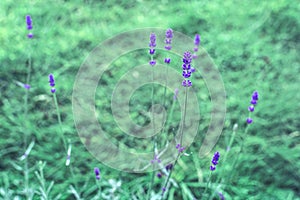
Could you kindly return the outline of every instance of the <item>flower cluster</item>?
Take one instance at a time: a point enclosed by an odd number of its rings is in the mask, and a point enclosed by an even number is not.
[[[198,34],[195,35],[194,43],[195,47],[194,48],[194,53],[193,57],[194,59],[197,58],[196,52],[198,52],[198,50],[200,43],[200,35]]]
[[[154,164],[155,162],[160,163],[161,161],[158,157],[158,155],[155,155],[153,160],[151,160],[151,163]]]
[[[188,87],[192,86],[192,82],[187,78],[190,78],[191,74],[195,71],[195,69],[191,67],[192,58],[192,54],[188,51],[184,53],[182,61],[183,61],[182,68],[183,69],[182,76],[186,79],[182,81],[182,86],[187,87]]]
[[[27,30],[32,30],[33,26],[32,28],[32,20],[30,15],[27,15],[26,18]],[[33,34],[32,33],[28,33],[27,37],[30,39],[33,38]]]
[[[100,178],[100,169],[96,167],[94,169],[95,176],[97,180],[100,180],[101,176]]]
[[[258,96],[258,92],[256,91],[254,91],[252,95],[252,97],[250,103],[251,104],[248,108],[248,111],[252,113],[254,110],[256,104],[257,106]],[[247,123],[250,124],[253,122],[252,118],[250,117],[249,116],[246,120]]]
[[[178,152],[181,153],[185,150],[185,147],[184,147],[179,144],[177,144],[176,147],[177,150],[178,148]]]
[[[172,47],[171,44],[173,36],[173,30],[171,29],[167,29],[165,36],[166,36],[165,43],[166,44],[165,49],[167,50],[171,50]],[[168,64],[170,63],[171,59],[169,58],[165,58],[164,62]]]
[[[219,156],[220,158],[220,153],[219,152],[215,152],[214,156],[213,157],[211,163],[212,161],[212,165],[210,166],[210,170],[213,171],[216,169],[216,165],[218,164]]]
[[[150,46],[149,54],[151,55],[151,59],[149,63],[152,67],[153,66],[157,63],[156,62],[153,58],[153,56],[155,53],[156,41],[156,37],[155,33],[151,33],[150,35],[150,39],[149,48]]]
[[[55,82],[53,74],[49,74],[48,78],[49,76],[49,84],[52,88],[51,87],[51,92],[54,93],[56,92],[56,89],[54,88],[55,84]]]

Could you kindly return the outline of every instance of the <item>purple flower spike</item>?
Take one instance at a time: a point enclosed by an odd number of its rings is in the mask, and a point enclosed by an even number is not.
[[[30,15],[27,15],[26,18],[26,22],[28,26],[32,24],[32,20]]]
[[[250,117],[246,119],[246,122],[249,124],[251,124],[253,121]]]
[[[152,49],[156,47],[156,37],[155,33],[151,33],[150,36],[150,40],[149,47]]]
[[[53,74],[49,74],[48,78],[49,76],[49,84],[52,88],[53,87],[55,86],[55,82]]]
[[[100,169],[96,167],[94,169],[95,176],[97,180],[100,180],[101,176],[100,178]]]
[[[214,156],[213,157],[211,163],[212,161],[212,165],[210,166],[210,170],[213,171],[216,169],[216,165],[218,164],[219,156],[220,158],[220,153],[219,152],[215,152]]]
[[[200,44],[200,36],[201,35],[197,34],[195,36],[194,42],[195,46],[199,46]]]
[[[171,44],[173,36],[173,30],[171,29],[167,29],[165,36],[166,36],[165,42],[166,44],[165,49],[167,50],[171,50],[172,46],[171,48]]]
[[[185,79],[190,78],[190,77],[192,73],[192,69],[191,71],[192,67],[191,68],[192,57],[193,57],[191,53],[187,51],[187,52],[184,53],[182,61],[183,61],[182,69],[183,69],[182,75]],[[183,80],[182,82],[182,86],[186,87],[190,87],[192,86],[192,82],[189,80]]]

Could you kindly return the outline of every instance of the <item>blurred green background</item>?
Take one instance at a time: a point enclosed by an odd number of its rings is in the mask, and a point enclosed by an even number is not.
[[[50,199],[115,199],[145,199],[150,179],[150,174],[132,174],[118,171],[107,167],[91,156],[79,139],[74,124],[72,114],[72,90],[76,74],[80,66],[92,50],[103,41],[125,31],[148,27],[171,28],[192,37],[198,32],[201,36],[201,45],[213,59],[223,78],[227,96],[227,110],[224,130],[215,150],[224,153],[235,122],[239,125],[237,137],[224,164],[221,159],[218,169],[212,176],[212,183],[221,178],[222,182],[219,188],[212,184],[211,192],[220,191],[228,199],[300,199],[300,114],[300,75],[300,19],[300,3],[292,0],[263,1],[217,1],[108,1],[34,1],[6,0],[0,2],[0,90],[1,119],[0,128],[0,199],[43,199],[38,187],[44,187],[40,180],[45,180],[46,189],[53,180],[54,184],[49,193]],[[209,177],[210,156],[202,160],[195,153],[191,156],[181,158],[173,173],[173,178],[179,183],[178,188],[172,188],[168,199],[191,199],[191,195],[199,200]],[[57,95],[66,137],[72,141],[72,154],[70,167],[65,166],[65,150],[58,134],[60,129],[52,96],[49,90],[48,73],[54,73],[56,80]],[[245,128],[245,119],[248,114],[247,108],[253,90],[259,91],[260,99],[254,114],[254,122],[246,135],[242,135]],[[198,136],[188,152],[197,152],[201,145],[202,135],[207,130],[210,116],[203,103],[204,111],[199,128]],[[16,81],[26,83],[29,61],[32,64],[28,105],[28,114],[24,116],[25,89],[17,85]],[[27,39],[25,15],[32,15],[34,39]],[[101,170],[102,176],[101,185],[104,196],[100,197],[93,170],[97,165]],[[32,140],[35,144],[27,159],[19,160]],[[160,193],[162,180],[156,178],[152,194]],[[41,167],[40,161],[47,163],[43,169],[44,177],[39,179],[36,173]],[[141,98],[139,104],[149,105],[149,99]],[[244,138],[244,148],[240,154],[240,137]],[[205,87],[204,100],[209,101]],[[140,117],[132,107],[133,115]],[[233,167],[236,157],[240,158]],[[119,188],[117,181],[122,181]],[[213,196],[218,199],[218,195]]]

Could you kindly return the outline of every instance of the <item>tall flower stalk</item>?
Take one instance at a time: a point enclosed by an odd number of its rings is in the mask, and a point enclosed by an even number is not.
[[[24,178],[25,194],[27,199],[31,199],[31,195],[29,191],[29,175],[28,160],[26,159],[29,153],[27,155],[26,153],[28,149],[32,150],[31,149],[31,143],[28,148],[28,137],[29,135],[28,130],[29,130],[28,126],[28,122],[25,120],[24,135],[23,141],[25,150],[24,156],[26,154],[26,156],[24,158],[24,168],[23,172],[24,174]],[[31,77],[32,60],[31,56],[32,52],[31,41],[28,41],[28,50],[29,48],[28,58],[27,73],[26,82],[24,85],[25,90],[24,105],[24,119],[27,119],[28,119],[28,105],[29,93],[30,85],[29,85]],[[27,27],[27,30],[32,30],[32,19],[30,15],[26,15],[25,19]],[[32,39],[33,35],[32,33],[28,33],[28,36],[27,34],[28,39]]]
[[[156,43],[156,37],[155,33],[151,33],[150,36],[150,40],[149,44],[150,50],[149,48],[150,59],[149,63],[152,68],[152,85],[151,100],[152,114],[151,118],[152,118],[151,122],[152,122],[153,135],[155,135],[155,128],[154,115],[154,67],[156,64],[156,60],[155,62],[154,58]],[[153,186],[155,174],[154,171],[154,163],[152,163],[152,172],[150,184],[147,196],[147,200],[151,198],[151,193]],[[154,159],[156,155],[155,150],[156,152],[157,141],[157,137],[155,136],[154,137],[152,140],[153,146],[153,155]]]
[[[182,86],[185,87],[185,96],[183,112],[183,116],[181,128],[181,132],[179,138],[179,142],[176,146],[176,148],[178,151],[177,155],[175,159],[174,166],[175,167],[181,154],[182,154],[185,149],[185,148],[183,145],[183,135],[185,123],[186,114],[186,110],[188,98],[188,88],[192,86],[192,81],[191,83],[190,78],[192,73],[191,69],[192,55],[189,51],[186,51],[183,56],[182,62],[183,61],[182,67],[183,73],[182,71],[182,75],[184,79],[182,82]],[[168,186],[173,170],[170,170],[170,172],[168,175],[163,187],[162,188],[162,198],[164,198],[164,197],[167,193]]]

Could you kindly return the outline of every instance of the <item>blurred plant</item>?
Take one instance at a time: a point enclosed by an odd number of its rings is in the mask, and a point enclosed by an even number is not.
[[[39,190],[34,192],[37,193],[39,195],[41,200],[56,199],[54,200],[59,199],[61,198],[61,194],[58,194],[55,198],[51,198],[50,195],[50,193],[54,185],[54,181],[51,181],[48,186],[46,180],[44,176],[44,169],[46,165],[46,162],[44,162],[40,161],[38,164],[38,171],[35,171],[35,174],[38,179],[40,186],[39,185]]]

